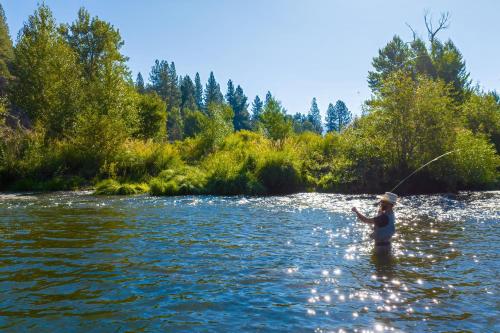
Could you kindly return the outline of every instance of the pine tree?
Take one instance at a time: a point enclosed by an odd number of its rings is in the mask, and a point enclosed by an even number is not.
[[[264,105],[264,106],[268,104],[273,98],[273,97],[270,91],[269,90],[266,94]]]
[[[337,126],[337,117],[336,110],[332,103],[329,103],[326,114],[325,123],[325,125],[327,132],[338,131]]]
[[[222,104],[224,101],[224,99],[220,89],[220,85],[217,82],[214,76],[213,72],[211,72],[205,89],[205,110],[207,110],[208,106],[213,103],[216,104]]]
[[[145,86],[143,77],[141,73],[139,72],[136,79],[135,86],[137,91],[142,94],[145,93]]]
[[[252,119],[254,122],[259,120],[263,107],[263,103],[257,94],[252,104]]]
[[[179,107],[181,101],[180,97],[179,79],[176,72],[176,68],[174,62],[171,62],[171,63],[168,69],[169,89],[169,95],[167,101],[167,112],[169,112],[175,107]]]
[[[314,131],[319,134],[322,134],[323,129],[322,126],[321,116],[319,108],[316,101],[316,98],[313,98],[308,116],[308,118],[309,122],[313,125]]]
[[[229,80],[227,84],[227,92],[225,98],[226,96],[226,101],[233,109],[234,112],[235,104],[235,100],[234,102],[235,94],[235,89],[232,80]]]
[[[180,103],[180,91],[178,83],[178,79],[174,63],[168,64],[168,62],[163,60],[162,61],[156,60],[155,64],[152,68],[150,75],[151,88],[166,102],[167,106],[167,113],[170,113],[174,107],[179,107]]]
[[[149,80],[151,83],[151,89],[157,93],[165,102],[168,97],[168,87],[169,81],[168,77],[169,73],[169,66],[168,62],[163,60],[162,61],[156,60],[153,66],[149,75]]]
[[[308,115],[307,115],[300,113],[296,113],[293,117],[293,124],[294,132],[298,133],[302,133],[307,131],[314,132],[315,132],[315,129],[313,125],[310,121]]]
[[[233,123],[235,131],[243,130],[247,130],[251,128],[250,117],[248,111],[248,105],[247,101],[248,99],[245,95],[240,85],[238,85],[235,91],[233,99],[233,104],[232,109],[233,107],[234,115]]]
[[[351,121],[352,119],[352,115],[343,101],[339,100],[338,100],[334,106],[337,124],[335,129],[339,132],[343,130]]]
[[[10,70],[11,64],[14,57],[13,44],[9,34],[9,30],[7,25],[5,13],[1,4],[0,5],[0,96],[4,96],[6,92],[7,84],[12,77]]]
[[[368,80],[369,86],[374,92],[379,91],[383,80],[391,73],[398,70],[404,70],[411,72],[411,60],[413,56],[411,49],[399,36],[395,35],[391,41],[383,48],[379,50],[378,56],[373,58],[372,65],[374,67],[374,71],[369,71],[368,76]]]
[[[181,107],[181,112],[184,116],[184,111],[188,109],[192,111],[196,110],[197,106],[195,98],[195,86],[189,75],[187,75],[182,79],[181,84],[181,102],[180,109]]]
[[[195,101],[197,106],[199,110],[202,110],[203,108],[203,86],[202,86],[200,77],[198,71],[195,76]]]
[[[431,55],[436,72],[437,77],[452,85],[452,93],[455,100],[460,103],[464,102],[464,101],[470,93],[470,73],[467,71],[466,66],[461,53],[451,40],[449,40],[443,44],[439,40],[435,39],[431,46]]]

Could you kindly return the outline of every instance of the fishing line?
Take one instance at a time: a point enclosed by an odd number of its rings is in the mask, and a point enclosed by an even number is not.
[[[436,161],[445,156],[458,151],[461,149],[457,149],[445,153],[439,156],[428,162],[422,166],[417,169],[408,176],[401,181],[392,189],[388,192],[392,192],[396,189],[402,184],[409,178],[416,173],[428,165]]]

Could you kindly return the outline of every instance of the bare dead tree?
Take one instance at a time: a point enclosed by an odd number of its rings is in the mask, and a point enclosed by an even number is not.
[[[439,31],[444,30],[448,28],[450,23],[450,16],[449,12],[441,13],[440,17],[438,21],[437,27],[434,28],[432,15],[430,14],[428,10],[426,10],[424,14],[424,20],[425,24],[431,44],[434,42],[435,38]]]
[[[411,30],[413,39],[413,41],[414,43],[417,38],[417,34],[415,30],[407,23],[405,23],[407,27]]]

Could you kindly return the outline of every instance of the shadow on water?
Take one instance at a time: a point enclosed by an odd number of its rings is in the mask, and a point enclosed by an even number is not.
[[[374,247],[372,251],[371,258],[370,258],[375,270],[377,276],[384,277],[391,280],[396,276],[397,272],[395,271],[396,265],[396,259],[392,252],[392,250],[390,247],[386,247],[380,248]]]

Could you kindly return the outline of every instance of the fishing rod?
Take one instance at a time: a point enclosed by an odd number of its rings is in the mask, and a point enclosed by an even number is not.
[[[393,188],[388,192],[392,192],[396,189],[402,184],[409,178],[422,169],[428,165],[442,158],[443,157],[455,152],[459,151],[461,149],[456,149],[451,151],[450,151],[443,154],[439,156],[428,162],[422,166],[417,169],[408,176],[401,181]]]

